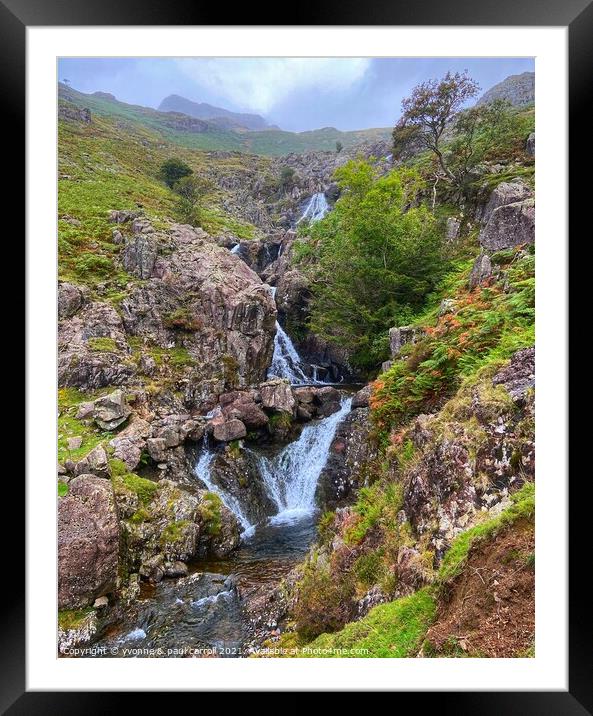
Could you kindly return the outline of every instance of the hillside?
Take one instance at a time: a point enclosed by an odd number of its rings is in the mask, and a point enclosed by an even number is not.
[[[533,104],[535,100],[535,73],[531,72],[525,72],[518,75],[512,75],[495,85],[482,95],[477,104],[480,105],[486,104],[498,99],[508,101],[512,106],[519,107],[523,107]]]
[[[145,129],[155,132],[164,140],[188,149],[233,151],[268,156],[279,156],[291,153],[303,153],[311,151],[335,151],[337,141],[341,142],[344,148],[351,148],[362,142],[389,139],[391,129],[385,128],[341,132],[333,127],[298,133],[271,128],[254,130],[247,132],[241,127],[235,127],[233,118],[228,116],[204,118],[178,112],[164,112],[121,102],[106,93],[84,94],[60,83],[59,96],[64,106],[68,104],[78,109],[89,109],[93,115],[127,123],[138,131]]]
[[[227,120],[228,126],[255,130],[268,128],[269,124],[264,117],[256,114],[236,113],[223,108],[214,106],[206,103],[198,103],[177,95],[172,94],[163,99],[158,108],[159,112],[175,112],[206,120],[223,118]]]

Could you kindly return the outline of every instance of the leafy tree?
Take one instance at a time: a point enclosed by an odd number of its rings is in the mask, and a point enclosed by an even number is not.
[[[394,152],[401,148],[402,139],[409,141],[412,137],[422,147],[429,150],[435,155],[442,173],[451,182],[458,183],[458,178],[444,156],[443,145],[443,134],[456,113],[460,111],[467,101],[475,96],[479,90],[479,85],[466,73],[448,73],[440,80],[429,80],[418,85],[413,89],[411,95],[402,101],[402,115],[394,130]]]
[[[169,188],[173,188],[176,183],[181,179],[190,175],[193,174],[193,170],[184,162],[177,158],[172,158],[162,162],[159,172],[159,177]]]
[[[336,148],[336,152],[339,153],[342,151],[343,147],[343,146],[342,142],[338,141],[336,141],[335,148]]]
[[[294,184],[295,176],[295,171],[292,167],[286,166],[281,168],[279,184],[281,188],[285,190],[289,188]]]
[[[202,199],[211,189],[211,185],[209,181],[203,178],[191,175],[182,177],[174,184],[173,189],[178,196],[177,209],[180,220],[186,223],[197,224],[200,220],[200,207]]]
[[[311,238],[297,244],[296,252],[313,278],[312,329],[330,341],[354,351],[353,363],[364,368],[371,368],[385,358],[387,332],[391,326],[408,322],[438,282],[444,268],[437,220],[429,209],[417,201],[423,184],[417,173],[408,169],[398,169],[381,178],[377,178],[376,171],[368,162],[350,161],[336,171],[335,176],[343,192],[333,211],[325,219],[311,226]]]

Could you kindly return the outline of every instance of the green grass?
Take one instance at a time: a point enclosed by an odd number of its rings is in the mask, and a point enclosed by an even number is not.
[[[98,352],[113,352],[117,351],[117,346],[115,340],[111,338],[107,337],[92,337],[87,340],[87,346],[92,350]]]
[[[415,656],[421,645],[427,630],[436,615],[436,600],[428,589],[422,589],[410,596],[373,608],[361,621],[349,623],[343,630],[334,634],[323,634],[301,650],[297,656],[313,658],[351,657],[358,658],[402,658]]]
[[[110,469],[115,490],[127,490],[136,494],[142,507],[146,507],[151,501],[155,493],[159,488],[157,483],[129,472],[124,462],[113,457],[109,462]]]
[[[502,530],[521,519],[533,520],[535,512],[535,484],[527,483],[512,496],[513,504],[498,516],[474,527],[459,535],[453,542],[442,562],[437,577],[437,582],[443,584],[455,578],[462,571],[472,547],[477,541],[491,539]]]
[[[91,606],[83,609],[59,610],[58,613],[58,622],[59,628],[63,631],[73,630],[82,626],[88,618],[95,613]]]

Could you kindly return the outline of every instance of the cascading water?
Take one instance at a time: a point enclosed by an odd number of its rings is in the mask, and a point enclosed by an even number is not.
[[[278,513],[270,519],[272,523],[290,522],[313,513],[316,507],[315,496],[319,477],[327,461],[329,450],[339,424],[350,410],[352,398],[342,398],[340,410],[316,423],[310,424],[304,427],[298,440],[289,444],[274,458],[259,457],[258,462],[259,469],[268,493],[277,506]]]
[[[205,443],[201,454],[195,466],[194,471],[196,475],[210,491],[218,495],[223,503],[237,518],[243,529],[242,536],[249,536],[255,529],[243,512],[241,506],[237,500],[217,486],[212,480],[211,475],[211,465],[215,455],[214,451],[209,450],[207,444]]]
[[[329,206],[326,198],[324,192],[320,192],[313,194],[306,206],[303,213],[296,223],[299,224],[306,219],[311,223],[322,220],[329,210]]]
[[[274,341],[274,348],[272,362],[268,372],[268,378],[276,377],[288,379],[293,384],[305,384],[313,381],[307,377],[302,368],[302,362],[289,336],[282,328],[278,322],[276,322],[276,333]]]

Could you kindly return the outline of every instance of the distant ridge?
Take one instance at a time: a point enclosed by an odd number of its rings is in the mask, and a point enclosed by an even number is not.
[[[173,112],[182,113],[199,119],[210,120],[224,118],[228,126],[233,126],[253,130],[259,130],[271,128],[265,118],[257,114],[237,113],[205,103],[198,103],[178,95],[172,94],[162,100],[158,108],[159,111],[166,112]]]
[[[507,100],[512,105],[518,107],[530,104],[535,101],[535,72],[523,72],[525,73],[509,76],[494,86],[484,93],[477,103],[479,105],[487,104],[497,99]]]

